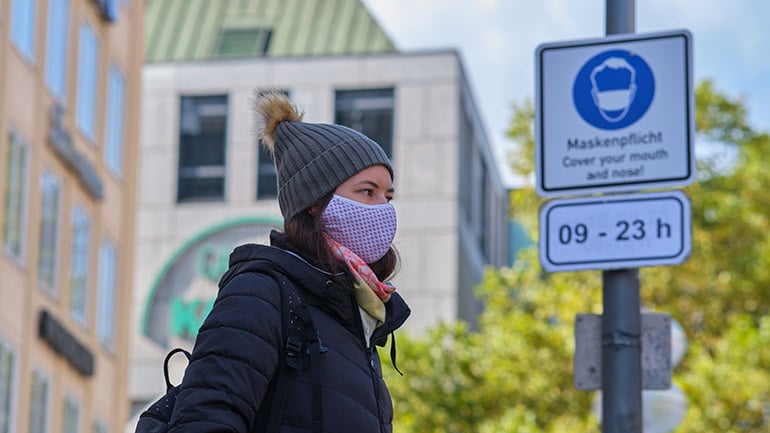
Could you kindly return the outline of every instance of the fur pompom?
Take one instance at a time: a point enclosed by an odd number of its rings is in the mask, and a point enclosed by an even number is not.
[[[270,91],[262,92],[258,94],[255,106],[258,121],[257,132],[257,136],[271,153],[274,153],[276,131],[279,124],[285,121],[293,122],[302,120],[304,113],[298,112],[296,108],[284,93],[279,91],[272,90]]]

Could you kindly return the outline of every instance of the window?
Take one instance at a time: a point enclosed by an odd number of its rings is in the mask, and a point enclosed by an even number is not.
[[[106,423],[102,420],[95,420],[93,426],[93,433],[108,433],[108,429]]]
[[[46,428],[48,411],[49,387],[49,382],[48,378],[38,371],[33,372],[30,412],[30,426],[29,433],[46,433]]]
[[[58,240],[59,201],[60,199],[60,182],[51,172],[45,171],[41,180],[42,200],[40,234],[39,271],[39,280],[42,286],[50,295],[55,296]]]
[[[460,205],[462,209],[461,214],[466,224],[471,224],[473,219],[473,178],[472,174],[476,159],[480,156],[475,152],[476,146],[474,138],[474,129],[473,124],[466,110],[462,108],[460,118],[460,128],[459,132],[460,138],[459,144],[460,148],[460,157],[458,163]],[[465,107],[465,103],[461,103],[461,107]]]
[[[80,323],[85,325],[86,321],[86,311],[89,239],[90,222],[88,217],[84,211],[79,207],[74,207],[72,214],[72,242],[71,261],[70,284],[70,310],[73,318]]]
[[[62,431],[64,433],[78,433],[79,431],[78,427],[79,419],[79,403],[73,397],[66,397],[64,400],[63,419],[62,424],[63,422]]]
[[[109,241],[103,240],[101,246],[99,256],[98,286],[97,322],[96,327],[98,340],[107,350],[112,350],[113,346],[114,322],[114,304],[116,277],[116,252],[114,247]]]
[[[14,371],[15,355],[9,346],[6,345],[2,339],[0,339],[0,433],[11,433],[13,409],[12,403],[14,383]]]
[[[277,198],[277,175],[272,156],[268,150],[263,146],[261,142],[258,142],[257,183],[257,199]]]
[[[178,202],[209,200],[224,200],[224,193],[226,167],[225,163],[227,114],[228,107],[227,96],[195,96],[181,98],[180,129],[180,142],[177,198]]]
[[[485,259],[485,263],[489,263],[490,256],[489,251],[489,243],[487,238],[492,231],[489,222],[489,211],[490,203],[488,195],[492,189],[489,184],[489,175],[486,164],[482,160],[480,177],[479,182],[480,189],[478,193],[478,219],[475,224],[477,235],[478,245]]]
[[[11,39],[21,53],[28,61],[33,62],[34,58],[35,16],[36,0],[13,0],[11,7],[11,18],[10,22],[11,28]]]
[[[26,202],[27,162],[28,146],[12,131],[9,135],[9,145],[6,169],[6,186],[4,206],[3,231],[3,244],[6,251],[19,262],[23,262],[24,248],[25,243],[24,238],[26,226],[25,221]]]
[[[273,199],[277,197],[278,190],[277,187],[277,172],[273,161],[273,156],[264,146],[260,139],[257,143],[257,178],[256,199]],[[288,97],[290,96],[288,91],[283,90],[282,93]],[[260,96],[259,90],[256,96]]]
[[[68,18],[68,0],[50,0],[49,6],[48,17],[47,49],[46,58],[46,84],[59,103],[64,103],[66,99],[65,88],[66,90],[67,52],[67,40],[68,34],[67,30]]]
[[[222,29],[217,42],[216,53],[221,57],[234,56],[264,55],[267,53],[272,33],[270,29],[260,28],[242,28],[234,29]]]
[[[363,90],[353,90],[337,91],[335,99],[335,123],[350,127],[364,134],[379,144],[388,156],[392,158],[394,101],[393,89],[367,89]]]
[[[97,37],[90,25],[83,23],[80,29],[78,64],[77,101],[76,119],[78,127],[88,140],[94,141],[95,134],[94,133],[97,78],[97,66],[98,44]]]
[[[108,96],[107,115],[105,133],[105,152],[104,156],[107,168],[116,176],[120,176],[122,172],[123,122],[124,124],[124,103],[125,81],[124,76],[114,63],[109,69],[108,78]]]
[[[118,8],[120,4],[124,0],[99,0],[95,3],[99,6],[98,7],[101,14],[101,17],[111,22],[116,22],[118,17]]]

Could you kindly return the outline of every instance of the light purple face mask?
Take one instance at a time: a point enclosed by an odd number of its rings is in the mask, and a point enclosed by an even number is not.
[[[333,239],[349,249],[367,263],[372,263],[383,257],[387,252],[394,238],[396,230],[396,212],[392,204],[367,205],[335,194],[323,212],[320,217],[328,235]]]

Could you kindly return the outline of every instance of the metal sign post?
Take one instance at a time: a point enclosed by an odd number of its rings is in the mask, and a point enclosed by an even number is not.
[[[639,193],[644,189],[688,186],[695,178],[691,34],[684,30],[635,35],[635,0],[606,0],[606,33],[604,38],[541,44],[536,51],[536,111],[535,124],[536,192],[543,197],[554,197],[540,209],[540,263],[549,272],[594,269],[603,271],[603,313],[597,320],[582,318],[581,327],[576,326],[576,346],[593,351],[597,357],[576,357],[576,385],[582,389],[597,389],[601,381],[602,401],[602,433],[642,433],[643,422],[642,391],[660,386],[645,379],[644,369],[660,373],[670,382],[670,363],[649,364],[651,359],[666,359],[656,345],[642,344],[671,328],[668,321],[651,328],[641,313],[639,267],[680,264],[688,258],[692,246],[690,201],[682,191]],[[634,193],[625,195],[607,193]]]
[[[603,271],[602,356],[602,433],[642,433],[642,391],[641,368],[641,318],[638,268]],[[606,0],[606,34],[635,33],[635,0]]]
[[[602,271],[603,287],[602,342],[602,433],[642,433],[641,329],[641,321],[638,268],[618,270]]]

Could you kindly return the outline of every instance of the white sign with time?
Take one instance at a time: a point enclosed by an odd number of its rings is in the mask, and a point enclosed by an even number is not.
[[[575,199],[556,199],[543,204],[539,217],[540,259],[543,267],[549,272],[593,269],[602,270],[680,264],[687,259],[691,251],[691,208],[689,198],[681,191],[675,190],[664,192],[628,194]]]

